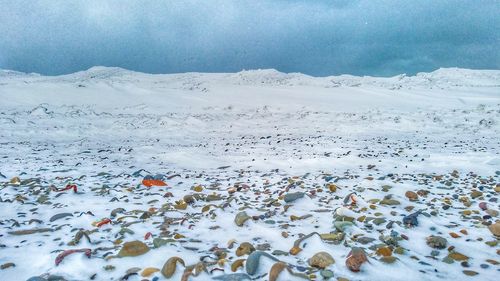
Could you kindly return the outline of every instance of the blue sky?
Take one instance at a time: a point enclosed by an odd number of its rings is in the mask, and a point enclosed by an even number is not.
[[[461,0],[402,0],[398,1],[356,0],[327,0],[225,1],[221,0],[179,1],[94,1],[48,0],[44,1],[0,0],[0,68],[54,75],[83,70],[95,65],[116,66],[138,71],[154,73],[170,73],[191,71],[208,72],[235,72],[244,69],[273,68],[286,72],[300,72],[317,76],[344,74],[384,76],[433,70],[440,67],[457,67],[487,69],[500,69],[500,1]]]

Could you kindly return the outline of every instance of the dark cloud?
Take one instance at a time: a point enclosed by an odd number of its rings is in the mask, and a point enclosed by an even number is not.
[[[144,72],[163,73],[192,71],[227,72],[258,68],[273,68],[287,72],[302,72],[314,75],[326,75],[346,73],[361,75],[390,75],[434,70],[439,67],[500,68],[500,16],[500,2],[475,0],[459,1],[412,0],[402,1],[345,0],[319,1],[308,0],[282,1],[202,1],[84,1],[50,0],[42,1],[0,0],[0,68],[48,74],[70,73],[96,65],[117,66]]]

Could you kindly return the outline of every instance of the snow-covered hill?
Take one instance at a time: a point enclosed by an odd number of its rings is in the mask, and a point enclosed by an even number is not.
[[[287,74],[272,70],[254,70],[235,73],[195,73],[156,75],[133,72],[119,68],[94,67],[88,70],[61,76],[46,76],[0,70],[0,280],[46,281],[51,280],[166,280],[165,273],[156,272],[172,257],[182,258],[185,266],[178,264],[171,280],[181,280],[182,275],[193,275],[192,266],[206,267],[188,280],[268,280],[271,269],[278,259],[289,269],[280,273],[278,280],[300,280],[307,276],[333,276],[353,280],[419,280],[496,280],[498,270],[496,244],[498,239],[488,227],[498,221],[498,197],[500,177],[500,70],[440,69],[430,73],[386,78],[349,76],[313,77],[296,73]],[[357,272],[350,271],[344,262],[353,247],[362,248],[370,260]],[[336,261],[321,270],[308,264],[309,259],[323,250]],[[134,241],[139,247],[140,257],[127,256],[125,243]],[[169,185],[146,187],[142,182],[151,175]],[[418,225],[406,217],[411,214],[418,217]],[[256,254],[239,253],[247,248]],[[64,260],[55,264],[62,252]],[[66,256],[74,249],[84,250]]]

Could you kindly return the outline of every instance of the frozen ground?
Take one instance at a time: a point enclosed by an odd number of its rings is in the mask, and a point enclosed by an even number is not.
[[[187,266],[178,265],[172,280],[177,280],[195,264],[206,268],[188,280],[210,280],[214,277],[232,273],[231,266],[239,259],[255,259],[256,254],[236,256],[236,250],[244,241],[284,262],[296,276],[284,269],[278,280],[320,279],[333,272],[334,278],[353,280],[494,280],[499,271],[498,222],[500,180],[500,71],[444,69],[409,77],[404,75],[388,78],[342,76],[317,78],[299,74],[286,74],[271,70],[246,71],[232,74],[201,74],[149,75],[116,68],[95,67],[86,71],[63,76],[51,77],[0,70],[0,265],[0,280],[25,280],[36,275],[41,280],[78,280],[165,279],[160,271],[144,278],[143,269],[149,267],[161,269],[168,259],[175,256],[182,258]],[[247,260],[235,271],[240,279],[268,280],[271,267],[276,261],[263,256],[254,274],[246,275]],[[351,272],[344,263],[352,247],[363,247],[369,261],[361,266],[361,272]],[[136,240],[144,242],[151,250],[137,257],[108,258],[118,254],[124,243]],[[323,271],[309,266],[308,259],[321,250],[327,252],[336,260]],[[82,252],[69,255],[57,267],[54,262],[60,251],[82,248],[92,249],[90,260]],[[140,183],[148,175],[159,175],[168,186],[146,187]],[[430,235],[441,236],[448,241],[444,249],[434,249],[425,243]],[[314,235],[300,243],[301,252],[289,254],[295,240],[313,232],[323,233],[323,239]],[[416,226],[404,225],[402,218],[423,209]],[[90,241],[84,238],[75,245],[69,243],[79,230],[87,231]],[[253,217],[238,227],[233,220],[242,211]],[[306,196],[286,203],[283,196],[298,192]],[[97,227],[91,223],[110,218],[112,223]],[[56,191],[74,183],[79,191]],[[356,191],[357,203],[343,201]],[[407,191],[418,193],[418,198],[410,202]],[[33,229],[47,230],[30,234],[15,232]],[[68,216],[50,221],[53,216],[62,213]],[[125,209],[112,217],[111,212],[118,208]],[[338,223],[353,218],[355,223]]]

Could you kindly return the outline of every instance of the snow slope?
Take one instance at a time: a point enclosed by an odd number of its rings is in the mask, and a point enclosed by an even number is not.
[[[388,192],[402,204],[395,206],[376,205],[378,210],[353,209],[358,215],[379,216],[399,222],[410,204],[416,209],[437,210],[439,215],[422,216],[420,226],[410,229],[399,223],[394,228],[411,239],[401,242],[408,254],[399,256],[395,264],[383,264],[369,245],[362,245],[371,256],[361,273],[350,272],[343,263],[358,234],[375,238],[390,233],[384,224],[370,228],[360,223],[350,230],[344,244],[330,245],[314,237],[298,256],[278,256],[291,265],[306,265],[307,259],[320,250],[330,252],[337,262],[330,267],[336,276],[355,280],[402,280],[424,280],[463,279],[494,280],[499,265],[479,266],[489,259],[498,259],[493,248],[480,241],[495,240],[481,219],[465,218],[459,213],[467,208],[484,215],[478,206],[479,200],[487,201],[491,209],[499,210],[493,189],[499,181],[500,159],[500,70],[441,69],[412,76],[400,75],[388,78],[348,76],[313,77],[298,73],[282,73],[275,70],[254,70],[231,73],[144,74],[119,68],[95,67],[88,70],[61,76],[47,76],[0,70],[0,204],[1,264],[12,262],[17,265],[0,271],[0,280],[22,280],[47,273],[64,276],[67,280],[86,280],[95,273],[97,280],[119,280],[130,267],[160,267],[172,255],[180,256],[189,264],[196,263],[202,255],[213,255],[212,246],[225,248],[229,239],[272,247],[265,251],[282,250],[287,252],[296,238],[314,231],[325,233],[334,231],[332,214],[350,192],[355,191],[365,201],[384,198],[388,193],[382,190],[385,184],[394,187]],[[135,234],[120,234],[123,224],[135,220],[127,217],[91,234],[94,243],[83,242],[78,248],[114,247],[113,241],[120,236],[125,241],[139,239],[152,247],[151,240],[145,241],[143,236],[149,231],[157,238],[161,236],[158,226],[165,216],[187,219],[190,224],[171,226],[173,233],[182,234],[186,239],[151,251],[142,257],[105,260],[102,251],[90,259],[76,253],[56,267],[53,262],[60,250],[71,248],[67,245],[77,229],[94,229],[91,222],[109,216],[110,210],[123,207],[133,216],[133,210],[169,209],[130,227]],[[243,208],[251,215],[258,215],[266,208],[273,209],[264,200],[276,199],[286,186],[309,192],[334,181],[340,187],[336,194],[309,195],[294,204],[286,215],[281,205],[271,224],[256,219],[239,228],[233,223],[234,216]],[[243,183],[250,187],[236,194],[236,203],[205,216],[200,210],[205,204],[201,199],[183,211],[166,208],[193,191],[192,186],[203,185],[203,194],[217,194],[228,198],[227,188]],[[470,256],[468,268],[480,274],[475,277],[465,276],[459,262],[450,265],[441,261],[447,254],[443,249],[436,258],[429,258],[431,250],[424,242],[429,234],[447,235],[450,231],[458,232],[466,227],[470,238],[446,238],[457,250]],[[140,184],[145,174],[180,175],[167,181],[169,187],[150,190]],[[484,195],[465,208],[457,198],[467,194],[477,185],[484,186]],[[35,227],[54,227],[54,232],[16,237],[7,232]],[[48,192],[50,186],[64,187],[69,182],[77,184],[82,194]],[[408,202],[404,193],[424,188],[432,193],[418,202]],[[37,182],[31,185],[11,185],[8,180],[16,176],[25,179],[36,178]],[[283,223],[292,215],[313,215],[284,229]],[[74,216],[49,223],[50,216],[67,211]],[[192,280],[208,280],[222,273],[217,270],[211,274],[205,273]],[[227,264],[218,266],[230,274],[229,266],[236,258],[231,249]],[[454,201],[451,209],[442,210],[442,199],[448,196]],[[255,277],[268,272],[272,263],[264,263]],[[48,196],[50,204],[39,204],[40,192]],[[440,189],[448,182],[453,182],[454,190]],[[113,186],[107,193],[100,194],[102,185]],[[111,264],[117,268],[109,273],[102,268]],[[283,273],[281,281],[296,278]],[[445,178],[427,184],[427,178]],[[78,215],[89,210],[96,216]],[[129,280],[141,280],[140,276],[131,276]],[[181,270],[172,279],[180,280]],[[171,191],[173,198],[161,196]],[[494,222],[497,216],[485,221]],[[319,208],[329,212],[315,212]],[[34,224],[29,219],[41,220]]]

